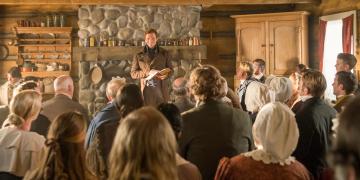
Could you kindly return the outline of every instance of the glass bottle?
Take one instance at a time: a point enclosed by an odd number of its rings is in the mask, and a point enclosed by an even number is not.
[[[65,27],[65,16],[66,15],[62,14],[60,16],[60,27]]]
[[[189,46],[193,46],[193,38],[191,36],[189,39]]]
[[[59,27],[59,16],[55,14],[53,16],[53,26],[55,27]]]
[[[108,46],[108,40],[104,38],[102,42],[103,42],[102,45],[102,46],[106,46],[104,47]]]
[[[85,38],[84,37],[83,42],[84,40],[83,47],[89,47],[89,38]]]
[[[50,15],[47,15],[46,18],[46,27],[52,27],[52,19]]]

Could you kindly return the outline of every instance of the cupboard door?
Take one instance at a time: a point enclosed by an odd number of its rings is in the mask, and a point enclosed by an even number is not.
[[[276,75],[288,75],[294,70],[296,65],[301,62],[302,56],[301,58],[302,52],[301,53],[302,44],[301,46],[302,40],[301,35],[300,20],[285,20],[283,21],[269,21],[269,45],[268,43],[269,49],[269,65],[270,73]]]
[[[265,30],[265,23],[263,22],[253,22],[249,23],[241,23],[237,24],[236,32],[237,40],[237,61],[251,61],[257,58],[265,59],[266,55],[266,51]]]
[[[265,22],[240,22],[242,23],[237,23],[236,27],[237,47],[236,68],[236,70],[240,61],[251,61],[257,58],[266,59],[266,50],[265,27]],[[235,75],[234,77],[234,89],[236,89],[240,86],[239,81]]]

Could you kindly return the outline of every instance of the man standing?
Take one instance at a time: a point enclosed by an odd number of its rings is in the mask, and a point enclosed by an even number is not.
[[[357,88],[357,84],[355,76],[350,72],[340,71],[341,72],[337,72],[334,81],[332,85],[333,87],[333,92],[336,97],[336,101],[334,107],[337,111],[339,113],[340,113],[344,106],[353,99],[356,97],[353,93],[356,89]]]
[[[262,83],[265,83],[265,80],[266,78],[264,74],[265,70],[265,61],[262,59],[255,59],[253,62],[252,66],[254,71],[252,77],[258,81]]]
[[[169,98],[168,79],[172,70],[171,60],[170,59],[167,51],[159,47],[157,43],[157,32],[153,29],[149,29],[145,34],[145,40],[146,44],[142,52],[136,54],[133,60],[130,74],[133,79],[140,79],[141,87],[142,92],[144,97],[144,101],[146,105],[156,106],[164,102],[168,102]]]
[[[1,91],[0,98],[0,105],[8,105],[12,97],[14,87],[20,84],[22,77],[20,69],[17,67],[11,67],[7,74],[7,82],[0,87],[0,93]]]
[[[248,112],[246,107],[245,100],[246,91],[249,84],[255,81],[257,81],[252,77],[253,71],[253,69],[251,63],[247,62],[240,62],[239,67],[238,67],[236,76],[240,81],[240,86],[238,90],[238,95],[240,103],[241,109],[247,112]]]
[[[355,66],[357,62],[357,60],[355,56],[351,54],[347,53],[339,53],[337,57],[337,60],[335,65],[336,69],[337,72],[342,71],[351,72],[351,71]]]
[[[324,76],[320,71],[309,70],[304,73],[299,85],[299,92],[303,103],[295,115],[299,130],[299,139],[298,144],[293,154],[296,158],[299,161],[311,172],[317,180],[327,167],[327,165],[325,156],[329,148],[332,120],[336,115],[336,110],[331,107],[321,98],[323,95],[326,88],[326,81]]]

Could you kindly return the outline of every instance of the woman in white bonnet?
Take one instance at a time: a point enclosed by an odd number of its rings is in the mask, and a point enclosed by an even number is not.
[[[249,152],[238,155],[230,159],[225,157],[221,159],[218,167],[215,179],[217,180],[226,179],[241,179],[248,180],[255,179],[278,180],[276,179],[299,180],[305,180],[310,179],[309,173],[305,167],[293,157],[291,155],[296,148],[299,136],[299,132],[293,112],[285,105],[279,102],[275,102],[265,105],[259,112],[253,127],[253,135],[257,149]]]
[[[272,99],[272,102],[277,101],[282,103],[286,103],[290,98],[292,94],[293,89],[292,87],[292,83],[289,78],[283,77],[275,77],[273,78],[272,78],[268,85]]]

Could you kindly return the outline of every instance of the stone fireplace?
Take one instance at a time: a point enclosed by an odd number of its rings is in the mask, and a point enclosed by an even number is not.
[[[81,6],[78,11],[79,21],[78,20],[79,29],[78,34],[80,41],[91,36],[116,36],[118,40],[122,40],[128,42],[143,40],[145,29],[153,28],[158,31],[160,40],[171,39],[183,39],[189,37],[199,37],[201,25],[200,18],[201,6],[133,6],[129,7],[104,5],[106,6]],[[105,91],[108,81],[115,77],[121,77],[126,78],[127,82],[139,84],[139,80],[135,80],[130,77],[131,64],[134,55],[144,48],[140,46],[130,46],[133,44],[126,44],[129,46],[103,47],[79,47],[73,48],[73,59],[74,67],[78,69],[76,77],[80,81],[75,85],[78,87],[79,101],[82,105],[88,109],[89,113],[93,115],[101,109],[107,102]],[[206,59],[206,47],[202,45],[197,46],[161,46],[169,52],[172,59],[172,64],[174,68],[174,73],[171,80],[179,76],[188,76],[192,69],[196,67],[200,64],[202,59]],[[104,71],[102,80],[98,83],[94,83],[91,79],[91,71],[95,66],[99,67]]]

